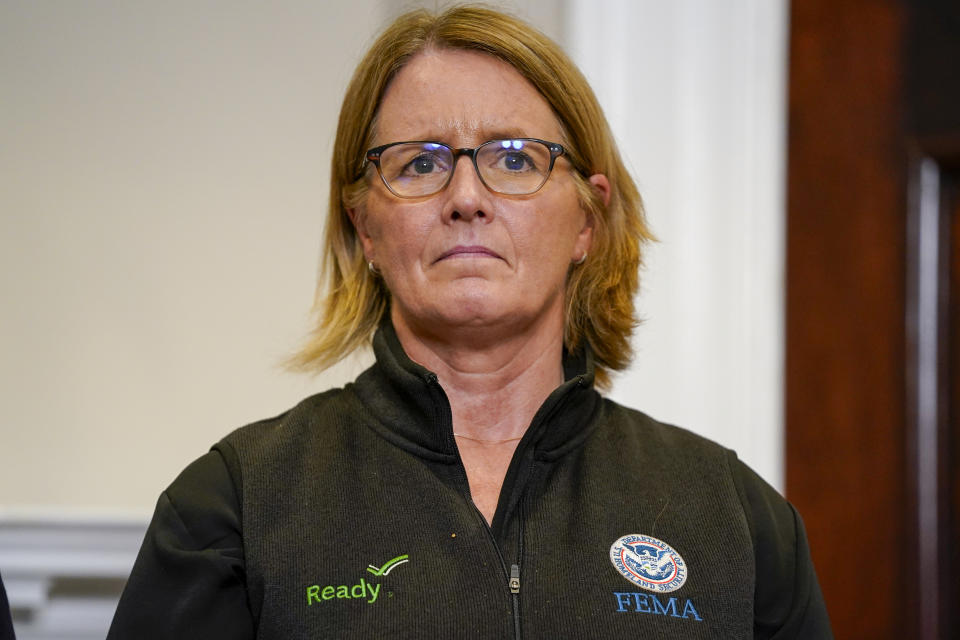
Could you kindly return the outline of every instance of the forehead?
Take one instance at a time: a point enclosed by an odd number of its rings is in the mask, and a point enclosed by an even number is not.
[[[472,146],[496,137],[535,137],[559,142],[561,136],[561,127],[549,104],[532,84],[510,65],[489,55],[471,51],[443,49],[426,51],[417,55],[399,71],[390,84],[381,102],[374,139],[375,144],[406,140],[435,140],[456,146]]]

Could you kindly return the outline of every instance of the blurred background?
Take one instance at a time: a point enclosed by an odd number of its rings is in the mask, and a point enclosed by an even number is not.
[[[636,332],[634,365],[616,378],[612,398],[727,445],[796,504],[804,516],[837,638],[959,637],[955,608],[960,488],[957,471],[958,343],[960,99],[958,10],[946,2],[788,0],[528,0],[495,4],[528,20],[564,46],[594,86],[643,195],[658,242],[649,252],[637,303],[645,322]],[[102,638],[158,495],[183,468],[233,428],[281,412],[305,396],[349,381],[371,361],[363,352],[316,378],[289,374],[280,365],[308,331],[328,190],[329,159],[340,100],[353,68],[380,28],[404,9],[444,3],[365,0],[333,4],[299,1],[49,2],[0,2],[0,565],[20,638]],[[893,550],[911,577],[882,561]]]

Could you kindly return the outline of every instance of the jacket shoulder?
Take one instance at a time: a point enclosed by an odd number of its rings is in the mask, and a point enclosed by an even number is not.
[[[264,473],[271,474],[283,471],[289,472],[309,463],[310,459],[327,454],[334,450],[330,445],[332,439],[342,438],[352,425],[347,417],[353,415],[355,420],[358,402],[348,386],[344,388],[333,389],[308,397],[281,414],[245,425],[228,434],[212,447],[223,455],[235,483],[242,487],[247,475],[257,469],[257,475]]]
[[[735,454],[728,448],[708,438],[681,427],[659,421],[645,413],[625,406],[608,399],[604,399],[604,411],[606,418],[603,423],[608,432],[608,437],[620,439],[625,444],[629,443],[641,447],[645,450],[656,450],[673,455],[683,454],[726,458]]]
[[[335,388],[308,397],[280,414],[253,422],[238,428],[227,435],[217,444],[238,447],[261,446],[280,439],[300,438],[315,430],[321,423],[330,422],[331,417],[343,411],[354,398],[348,388]]]

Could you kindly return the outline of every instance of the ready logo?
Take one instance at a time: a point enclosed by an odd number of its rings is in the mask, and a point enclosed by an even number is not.
[[[390,560],[381,567],[379,568],[373,565],[368,565],[367,570],[369,572],[376,576],[385,576],[391,572],[395,568],[401,564],[408,562],[408,555],[404,554]]]
[[[381,587],[379,583],[368,582],[361,577],[358,584],[350,585],[311,585],[306,587],[307,605],[320,604],[325,601],[337,599],[357,600],[361,599],[368,604],[376,602],[380,595]],[[398,566],[409,561],[408,555],[404,554],[390,560],[379,567],[368,565],[367,571],[378,577],[386,576]],[[392,592],[387,592],[386,597],[392,597]]]

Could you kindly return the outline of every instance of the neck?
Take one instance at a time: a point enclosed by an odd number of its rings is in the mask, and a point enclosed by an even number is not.
[[[471,339],[455,335],[450,337],[419,331],[394,310],[392,318],[398,338],[408,356],[436,374],[450,402],[454,431],[462,437],[486,441],[518,440],[526,430],[538,409],[553,390],[563,382],[562,354],[563,350],[563,332],[562,313],[557,313],[554,321],[535,325],[520,331],[505,331],[494,339],[478,339],[477,331],[470,331]]]

